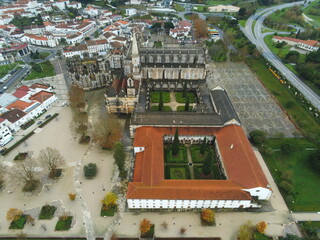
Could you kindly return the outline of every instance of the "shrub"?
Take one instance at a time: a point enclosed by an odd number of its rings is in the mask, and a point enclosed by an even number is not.
[[[11,221],[19,219],[23,212],[23,211],[16,208],[11,208],[7,211],[6,218],[9,221]]]
[[[253,130],[249,135],[253,144],[259,146],[265,143],[266,139],[266,133],[262,131],[258,130]]]
[[[201,219],[203,224],[209,225],[213,225],[215,220],[214,217],[214,212],[210,209],[203,209],[201,213]]]
[[[267,226],[266,222],[262,221],[260,222],[256,225],[257,232],[258,231],[260,233],[265,233],[265,231],[267,227]]]
[[[95,177],[97,173],[97,165],[94,163],[90,163],[84,166],[84,172],[85,178],[91,179]]]
[[[18,218],[14,220],[10,223],[9,229],[23,229],[25,224],[27,221],[27,216],[25,215],[20,215],[19,218]]]
[[[106,209],[112,208],[117,206],[117,203],[118,197],[115,193],[111,192],[110,192],[105,195],[104,199],[101,200],[101,202],[105,208]]]
[[[53,216],[56,210],[56,207],[55,206],[45,205],[41,208],[41,210],[39,215],[39,219],[52,219]]]

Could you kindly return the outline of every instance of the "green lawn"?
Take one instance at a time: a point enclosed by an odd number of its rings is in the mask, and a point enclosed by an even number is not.
[[[177,156],[173,156],[170,148],[171,146],[172,145],[167,145],[165,149],[165,163],[186,163],[188,162],[187,155],[187,151],[185,146],[180,146],[180,150],[178,155],[177,153]]]
[[[163,111],[164,112],[168,112],[172,111],[172,108],[169,106],[163,106],[162,112]],[[158,106],[151,106],[150,109],[150,111],[159,111],[158,108]]]
[[[190,175],[189,168],[188,166],[172,166],[170,165],[165,167],[165,178],[168,179],[190,179]]]
[[[206,156],[208,152],[209,151],[204,151],[206,152],[202,155],[200,153],[200,145],[192,145],[190,149],[193,163],[203,163]],[[207,150],[209,149],[209,145],[208,148]]]
[[[38,72],[32,69],[30,74],[26,78],[25,80],[30,80],[34,79],[48,77],[57,75],[55,73],[54,66],[48,61],[45,62],[37,64],[41,67],[41,72]]]
[[[185,103],[186,101],[186,97],[183,97],[183,92],[175,92],[176,102],[181,103]],[[196,94],[193,92],[189,92],[185,93],[188,94],[185,96],[189,97],[189,103],[191,103],[195,102],[196,98]]]
[[[199,5],[195,5],[193,8],[194,11],[201,12],[207,12],[208,11],[207,6]]]
[[[207,0],[206,3],[206,5],[213,5],[228,4],[232,4],[236,1],[227,0],[223,1],[225,0]]]
[[[72,220],[73,218],[72,216],[68,216],[68,217],[65,218],[67,219],[62,219],[62,218],[61,216],[57,223],[55,227],[55,231],[62,231],[69,230],[71,227]]]
[[[26,224],[27,220],[27,215],[22,215],[18,218],[20,219],[15,220],[10,223],[9,229],[23,229],[25,224]]]
[[[19,65],[16,63],[11,63],[13,64],[0,65],[0,78],[4,77],[7,74],[17,66]]]
[[[157,92],[151,92],[150,94],[151,98],[151,102],[154,103],[159,103],[160,99],[160,91],[155,91]],[[163,102],[165,103],[169,103],[170,101],[170,92],[164,91],[162,93],[163,98]]]
[[[275,151],[270,155],[264,154],[263,156],[265,161],[277,184],[279,184],[281,172],[284,171],[291,171],[293,174],[293,186],[296,193],[293,201],[287,202],[289,208],[294,211],[319,211],[320,207],[320,193],[319,189],[320,177],[319,173],[313,170],[307,161],[308,156],[314,152],[305,150],[305,148],[314,148],[319,146],[305,139],[292,138],[287,140],[292,142],[297,147],[297,151],[292,152],[288,155],[286,155],[280,151]],[[272,149],[279,149],[281,145],[281,139],[268,139],[266,145]],[[283,193],[283,195],[286,200],[286,196]]]
[[[287,112],[294,120],[305,134],[315,137],[320,137],[320,126],[319,121],[312,116],[310,112],[303,107],[300,102],[284,85],[280,83],[277,79],[266,67],[262,60],[252,59],[247,59],[247,63],[252,70],[256,73],[258,77],[269,91],[270,91],[275,98],[283,107]],[[286,107],[288,102],[292,102],[294,106]]]
[[[291,17],[291,19],[287,17],[287,12],[293,13],[289,11],[293,8],[291,7],[289,8],[288,8],[276,11],[267,17],[267,21],[268,20],[273,23],[282,25],[283,27],[288,24],[291,25],[297,25],[295,26],[305,25],[305,23],[304,22],[299,20],[299,19],[294,18],[293,20]],[[290,27],[286,27],[287,29],[287,31],[295,31],[294,28]],[[300,17],[302,16],[300,15],[299,15]]]
[[[177,4],[175,3],[173,7],[175,11],[176,10],[177,12],[181,12],[185,11],[185,8],[179,4]]]

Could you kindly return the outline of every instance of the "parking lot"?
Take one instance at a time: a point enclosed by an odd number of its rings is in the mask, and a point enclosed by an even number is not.
[[[211,63],[209,67],[209,71],[207,79],[208,87],[213,88],[217,86],[220,86],[226,90],[231,101],[244,127],[249,134],[253,129],[258,129],[267,132],[271,137],[281,133],[288,137],[292,137],[294,132],[298,132],[293,124],[257,78],[255,74],[251,71],[247,65],[243,63],[234,63],[229,62],[227,63]]]

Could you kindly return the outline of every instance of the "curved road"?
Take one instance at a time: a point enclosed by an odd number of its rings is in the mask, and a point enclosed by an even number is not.
[[[265,9],[251,16],[250,17],[247,22],[245,28],[241,28],[244,33],[252,43],[256,45],[257,48],[267,60],[273,64],[291,83],[293,85],[304,95],[306,99],[310,101],[315,108],[320,109],[320,97],[314,92],[305,84],[292,72],[288,69],[276,55],[272,53],[265,43],[264,38],[265,34],[262,33],[263,22],[266,17],[271,14],[275,11],[281,9],[291,7],[295,5],[301,5],[305,3],[301,1],[299,2],[289,3],[276,6]],[[254,20],[256,20],[256,24],[253,26]]]

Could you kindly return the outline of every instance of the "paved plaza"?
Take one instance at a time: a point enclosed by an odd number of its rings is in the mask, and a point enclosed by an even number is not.
[[[279,106],[266,90],[256,76],[245,63],[238,63],[229,62],[225,63],[211,63],[209,67],[209,71],[207,79],[208,88],[213,88],[217,86],[223,87],[227,92],[230,99],[233,104],[236,111],[239,116],[245,130],[249,133],[255,129],[261,130],[267,132],[270,136],[274,136],[279,133],[283,133],[286,137],[292,137],[294,132],[298,132],[293,124],[288,118]]]

